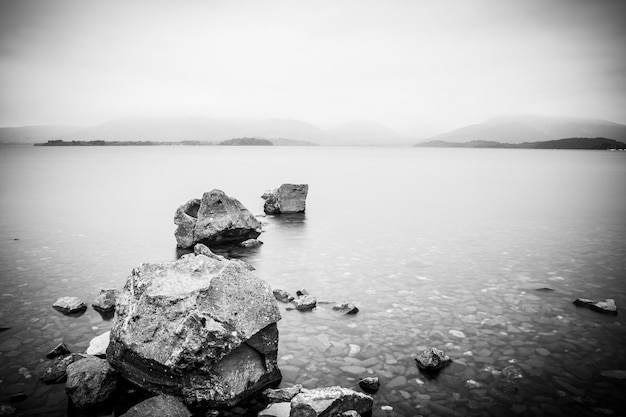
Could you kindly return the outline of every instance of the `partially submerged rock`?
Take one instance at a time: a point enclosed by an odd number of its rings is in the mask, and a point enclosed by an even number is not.
[[[66,368],[71,364],[86,357],[85,355],[75,353],[63,356],[58,356],[53,359],[43,363],[38,366],[39,379],[46,384],[52,384],[64,382],[67,378]]]
[[[114,311],[116,299],[119,293],[118,289],[101,289],[97,297],[92,303],[92,307],[97,311],[103,313],[109,313]]]
[[[56,346],[49,352],[45,355],[48,359],[52,359],[60,356],[64,356],[70,354],[71,352],[65,343],[61,342]]]
[[[297,310],[303,311],[310,310],[316,307],[317,303],[316,298],[310,295],[303,295],[294,299],[292,302]]]
[[[338,303],[333,306],[332,310],[338,311],[344,314],[355,314],[359,312],[359,310],[356,305],[355,305],[351,303]]]
[[[337,386],[306,390],[295,396],[291,401],[291,410],[290,417],[305,417],[334,416],[339,415],[347,411],[353,410],[360,414],[370,413],[374,402],[371,396],[348,389]]]
[[[210,407],[229,406],[281,379],[277,364],[278,334],[276,323],[281,317],[270,286],[239,263],[222,258],[188,254],[176,261],[154,264],[142,264],[132,271],[119,298],[111,335],[111,343],[107,351],[107,359],[128,380],[148,391],[179,396],[186,404]]]
[[[359,385],[364,391],[372,393],[377,392],[380,386],[379,378],[377,377],[364,377],[366,378],[362,378],[359,382]]]
[[[71,314],[80,312],[84,312],[87,308],[87,305],[77,297],[69,296],[58,298],[53,305],[55,309],[65,314]]]
[[[297,213],[305,211],[306,205],[306,199],[308,192],[308,184],[282,184],[280,187],[270,193],[266,192],[263,196],[265,200],[264,207],[265,214]]]
[[[577,298],[573,303],[577,306],[581,306],[589,308],[606,314],[617,315],[617,307],[615,303],[614,299],[607,299],[604,301],[595,301],[588,299],[581,298]]]
[[[191,413],[177,397],[170,395],[160,395],[147,399],[132,407],[124,414],[120,417],[151,417],[156,416],[179,417],[192,417]]]
[[[279,301],[286,303],[290,302],[294,300],[294,297],[288,292],[284,290],[278,289],[274,289],[273,292],[275,298]]]
[[[90,341],[89,346],[86,351],[86,354],[95,356],[104,357],[106,356],[106,351],[108,347],[110,340],[110,331],[107,332],[95,337]]]
[[[437,371],[448,365],[452,361],[443,351],[436,348],[429,348],[421,353],[415,360],[418,367],[419,368],[426,371]]]
[[[79,409],[91,407],[104,403],[112,396],[117,386],[117,373],[106,360],[94,357],[86,357],[67,366],[67,374],[66,393],[74,405]]]
[[[202,199],[192,199],[178,208],[174,217],[174,223],[178,226],[175,233],[178,248],[190,248],[196,243],[205,243],[209,245],[216,245],[230,243],[240,243],[249,239],[256,239],[261,233],[261,224],[252,213],[248,210],[237,200],[226,195],[223,191],[215,189],[209,192],[204,193]]]

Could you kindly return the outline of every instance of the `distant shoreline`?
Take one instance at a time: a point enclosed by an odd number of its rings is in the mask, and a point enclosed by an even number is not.
[[[595,138],[568,138],[553,140],[534,142],[526,142],[518,144],[504,143],[493,141],[488,141],[476,140],[462,143],[458,142],[438,141],[432,141],[416,144],[415,147],[460,148],[520,149],[550,149],[593,150],[626,150],[626,143],[607,138],[597,137]]]

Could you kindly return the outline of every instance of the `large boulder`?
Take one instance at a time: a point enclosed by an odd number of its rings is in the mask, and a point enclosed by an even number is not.
[[[168,394],[180,397],[187,405],[213,407],[230,406],[280,380],[280,372],[277,366],[278,332],[276,323],[281,317],[270,286],[241,264],[222,257],[188,254],[173,262],[142,264],[132,271],[117,301],[107,358],[122,376],[144,389],[156,394]]]
[[[252,213],[237,200],[226,195],[223,191],[215,189],[209,192],[204,193],[202,199],[192,199],[178,208],[174,217],[174,222],[177,226],[175,233],[178,248],[190,248],[196,243],[204,243],[209,245],[216,245],[230,243],[240,243],[249,239],[254,239],[258,237],[262,230],[261,224]]]
[[[308,184],[282,184],[280,187],[269,193],[262,195],[265,199],[264,210],[266,214],[294,213],[303,212],[305,211],[306,203],[306,199],[308,192]]]

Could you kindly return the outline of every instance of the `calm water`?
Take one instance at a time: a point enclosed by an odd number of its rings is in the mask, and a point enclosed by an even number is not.
[[[122,287],[132,268],[139,263],[176,259],[173,214],[179,205],[216,187],[237,198],[255,214],[263,215],[261,193],[285,182],[310,184],[305,216],[263,217],[262,247],[229,253],[253,264],[259,275],[273,287],[292,291],[303,287],[321,300],[354,302],[362,309],[356,316],[340,317],[326,303],[310,314],[284,310],[280,328],[279,366],[283,372],[283,387],[299,382],[308,388],[333,385],[355,388],[360,376],[379,375],[382,387],[375,396],[374,416],[453,415],[499,416],[514,415],[578,416],[624,415],[626,383],[599,375],[602,370],[626,369],[626,329],[622,319],[574,307],[571,301],[577,297],[597,299],[614,298],[619,308],[626,306],[626,152],[450,149],[154,147],[106,148],[0,148],[0,325],[12,329],[0,332],[0,402],[21,391],[29,398],[13,405],[21,415],[67,415],[67,404],[63,384],[48,386],[39,383],[35,369],[50,349],[63,339],[74,351],[83,351],[91,338],[109,329],[111,324],[90,308],[80,317],[65,317],[51,307],[56,298],[71,294],[90,302],[101,288]],[[419,373],[412,358],[429,346],[442,348],[455,362],[433,379]],[[503,383],[502,369],[513,364],[523,371],[515,390]],[[554,292],[535,291],[549,286]]]

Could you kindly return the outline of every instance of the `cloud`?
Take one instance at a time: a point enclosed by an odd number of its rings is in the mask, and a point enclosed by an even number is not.
[[[279,1],[86,2],[69,0],[38,2],[9,0],[0,3],[0,89],[0,124],[41,123],[98,123],[114,117],[155,114],[187,114],[226,117],[286,117],[328,123],[352,119],[370,119],[397,126],[419,123],[456,125],[477,122],[498,113],[539,111],[561,115],[600,117],[625,122],[624,94],[626,75],[624,71],[624,3],[617,0],[600,0],[596,2],[552,0],[402,1],[287,2]]]

